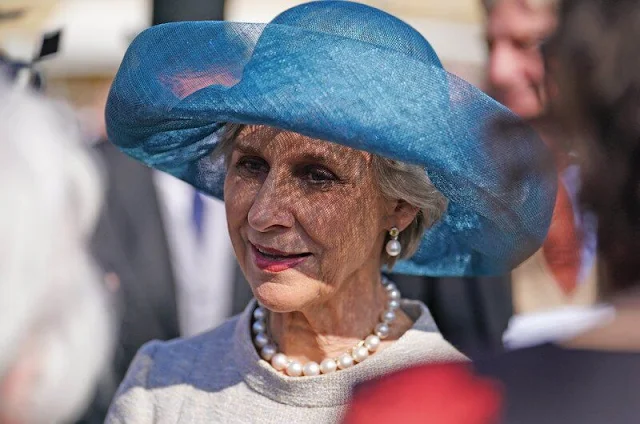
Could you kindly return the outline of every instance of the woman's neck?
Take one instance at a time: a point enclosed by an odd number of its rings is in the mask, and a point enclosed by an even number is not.
[[[361,277],[355,276],[343,284],[340,292],[335,294],[330,301],[308,306],[305,310],[287,313],[270,313],[269,320],[270,332],[280,351],[290,358],[304,363],[310,361],[320,362],[326,358],[334,358],[354,347],[357,343],[369,335],[380,320],[380,316],[387,306],[388,293],[381,283],[380,276],[377,272],[374,276]],[[396,318],[391,326],[391,332],[386,340],[393,341],[402,335],[414,323],[399,309]]]

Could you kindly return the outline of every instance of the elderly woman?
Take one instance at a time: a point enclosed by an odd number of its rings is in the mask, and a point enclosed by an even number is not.
[[[109,137],[131,156],[193,184],[196,188],[225,200],[229,232],[238,261],[255,297],[243,313],[209,332],[187,339],[164,343],[152,342],[141,349],[114,401],[107,422],[332,422],[338,420],[354,384],[408,365],[464,358],[440,336],[428,311],[421,303],[404,300],[394,284],[380,274],[383,268],[423,275],[467,275],[505,272],[537,249],[548,225],[555,183],[552,171],[522,174],[517,181],[507,182],[499,172],[509,160],[543,160],[547,157],[539,140],[526,130],[514,135],[513,148],[495,159],[480,131],[493,118],[511,118],[506,110],[468,84],[446,73],[428,42],[408,25],[376,9],[350,2],[323,0],[288,9],[268,25],[210,22],[168,24],[147,30],[130,47],[110,93],[107,112]]]
[[[107,296],[100,275],[87,252],[86,242],[93,229],[101,202],[101,186],[97,169],[82,145],[75,123],[62,117],[60,104],[46,101],[23,88],[9,85],[4,78],[0,78],[0,199],[0,238],[2,245],[0,259],[0,423],[50,423],[71,422],[78,416],[94,391],[98,379],[108,361],[113,341],[113,329]]]

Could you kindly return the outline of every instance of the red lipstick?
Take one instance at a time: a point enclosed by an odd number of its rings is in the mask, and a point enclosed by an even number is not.
[[[274,273],[280,272],[294,267],[306,260],[310,253],[296,254],[291,254],[274,249],[268,248],[262,246],[250,244],[255,264],[261,270]]]

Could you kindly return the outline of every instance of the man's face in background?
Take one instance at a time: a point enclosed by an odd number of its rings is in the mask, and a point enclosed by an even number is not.
[[[556,25],[555,9],[549,5],[532,6],[525,0],[495,0],[488,13],[486,34],[489,52],[489,59],[487,73],[489,90],[492,96],[523,118],[535,118],[544,110],[546,100],[543,59],[539,48],[542,41],[552,34]]]

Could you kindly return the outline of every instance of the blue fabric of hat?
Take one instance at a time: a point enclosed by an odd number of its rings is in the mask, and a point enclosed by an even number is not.
[[[316,1],[291,8],[266,24],[206,21],[173,23],[156,26],[142,32],[129,47],[111,89],[106,110],[108,137],[126,153],[152,167],[163,170],[195,186],[198,190],[222,199],[225,168],[222,160],[212,161],[210,152],[215,148],[227,123],[267,125],[423,166],[436,187],[450,200],[445,217],[427,231],[417,252],[411,259],[399,261],[393,271],[421,275],[490,275],[506,273],[536,251],[545,238],[554,205],[556,178],[549,152],[533,131],[520,125],[496,151],[495,142],[502,135],[489,129],[492,122],[518,121],[508,110],[473,86],[446,71],[429,43],[409,25],[379,9],[347,1]],[[530,165],[514,180],[505,177],[506,170],[519,163]]]

